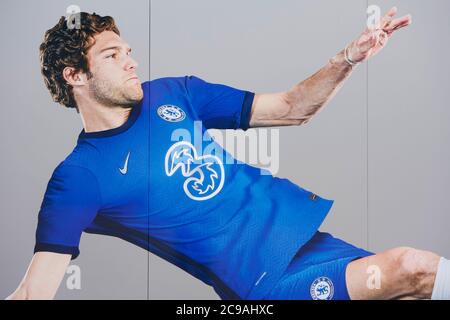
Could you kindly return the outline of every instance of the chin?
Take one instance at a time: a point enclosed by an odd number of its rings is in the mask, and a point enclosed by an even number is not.
[[[138,85],[140,86],[135,86],[137,87],[129,90],[128,89],[127,95],[130,101],[134,102],[132,103],[140,102],[143,98],[143,91],[140,84]]]

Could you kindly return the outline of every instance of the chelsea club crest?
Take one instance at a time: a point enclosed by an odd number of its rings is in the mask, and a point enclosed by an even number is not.
[[[178,122],[184,120],[186,116],[185,112],[179,107],[174,105],[161,105],[157,110],[158,115],[163,119],[169,122]]]
[[[319,277],[313,282],[310,288],[310,292],[311,296],[314,300],[331,300],[334,294],[334,286],[332,282],[329,278],[325,277]]]

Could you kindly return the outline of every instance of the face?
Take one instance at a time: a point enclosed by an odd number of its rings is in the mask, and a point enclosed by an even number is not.
[[[94,36],[95,43],[88,51],[87,55],[91,77],[87,80],[88,88],[94,97],[101,103],[105,105],[129,107],[141,101],[143,97],[143,93],[140,81],[136,73],[137,63],[131,57],[131,49],[126,42],[124,42],[120,36],[111,31],[105,31]]]

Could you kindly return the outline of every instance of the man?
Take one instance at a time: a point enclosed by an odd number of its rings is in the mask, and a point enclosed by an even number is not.
[[[70,261],[78,256],[81,233],[86,232],[116,236],[139,246],[171,262],[214,288],[222,299],[335,299],[450,298],[450,262],[433,253],[402,247],[375,254],[353,246],[318,230],[333,203],[284,179],[261,174],[259,169],[246,164],[225,163],[222,158],[204,149],[205,141],[193,144],[189,138],[212,128],[246,130],[253,127],[299,125],[307,123],[336,93],[358,64],[377,54],[396,30],[409,25],[411,21],[410,15],[395,19],[396,9],[392,8],[383,18],[378,28],[365,30],[362,35],[334,57],[317,73],[285,92],[258,94],[219,84],[209,83],[195,76],[161,78],[141,84],[136,74],[137,64],[130,56],[131,49],[122,38],[113,18],[81,13],[81,29],[69,28],[63,16],[56,26],[46,32],[40,51],[42,74],[54,100],[80,113],[84,128],[80,134],[75,149],[55,169],[49,182],[39,213],[34,254],[29,267],[17,290],[8,299],[42,299],[53,298]],[[381,286],[376,291],[367,286],[367,269],[373,265],[381,271]]]

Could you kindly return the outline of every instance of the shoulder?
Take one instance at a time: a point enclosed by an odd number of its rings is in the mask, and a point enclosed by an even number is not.
[[[142,83],[143,88],[144,90],[149,88],[153,86],[162,86],[168,88],[172,87],[176,87],[185,88],[188,83],[194,81],[203,81],[201,78],[195,75],[182,75],[178,76],[167,76],[153,79]]]
[[[97,183],[96,168],[101,161],[95,161],[101,159],[97,149],[81,144],[77,144],[73,151],[63,160],[56,166],[52,173],[51,180],[55,180],[61,182],[70,182],[72,184],[77,184],[77,182],[81,184],[86,183]]]
[[[96,144],[90,141],[83,139],[78,139],[76,144],[72,151],[59,163],[58,167],[67,168],[73,168],[75,167],[80,168],[94,172],[98,170],[101,165],[104,156]]]
[[[54,181],[63,183],[64,182],[70,182],[71,185],[76,185],[79,183],[81,187],[86,183],[97,183],[97,178],[92,170],[86,167],[81,166],[77,164],[72,163],[65,161],[60,162],[54,170],[52,174],[51,180]]]

